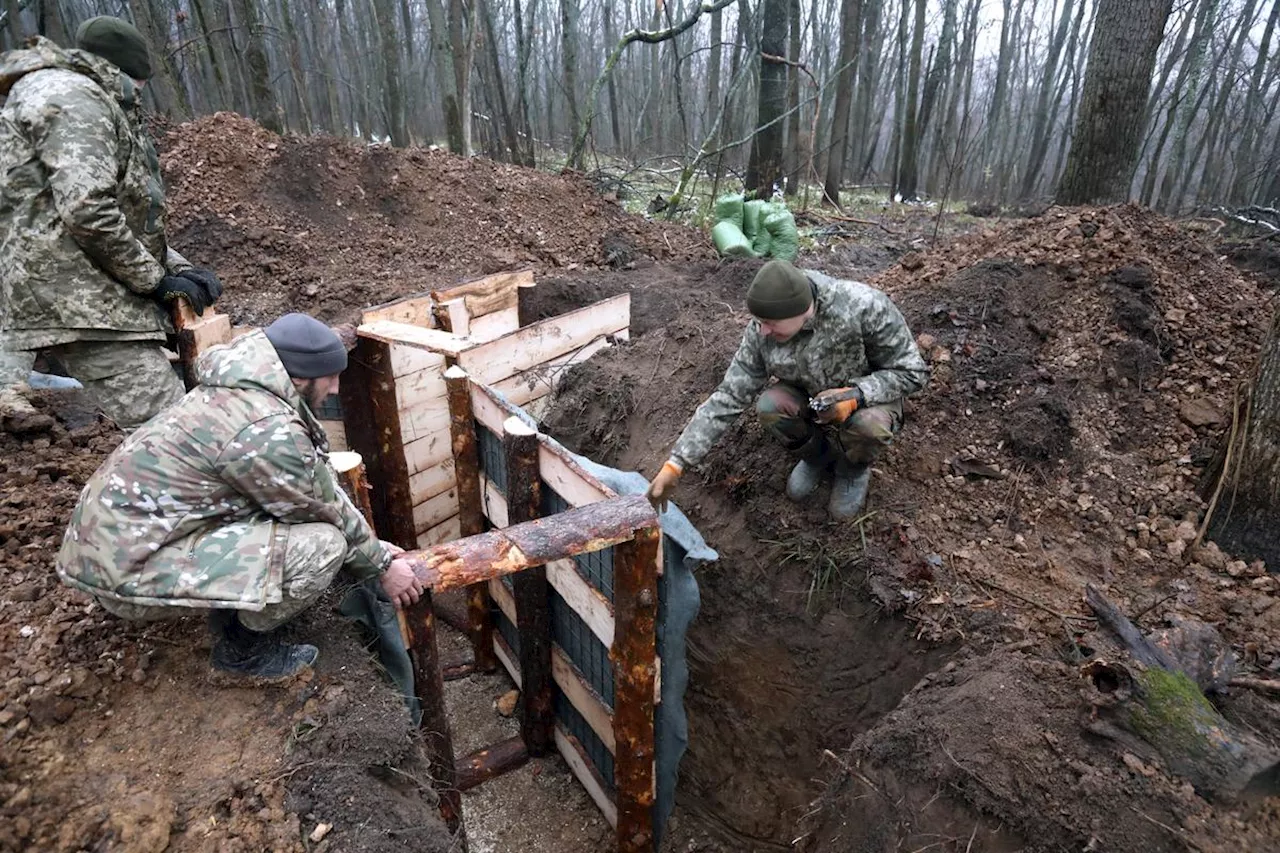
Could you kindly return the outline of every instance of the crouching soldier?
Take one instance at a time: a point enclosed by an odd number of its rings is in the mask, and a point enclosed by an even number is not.
[[[213,639],[212,666],[218,670],[264,678],[288,677],[316,661],[315,646],[282,643],[276,630],[318,598],[342,567],[357,579],[378,578],[387,595],[401,607],[418,600],[423,587],[395,547],[380,541],[340,487],[327,457],[328,441],[312,409],[337,388],[348,358],[344,345],[331,329],[307,315],[289,313],[268,327],[206,352],[197,366],[200,384],[174,405],[130,435],[90,479],[72,516],[56,565],[61,580],[94,596],[110,613],[132,621],[174,618],[198,609],[208,610]]]
[[[663,507],[685,469],[702,461],[722,434],[754,401],[759,422],[797,461],[787,481],[786,493],[792,500],[803,501],[816,492],[825,473],[835,473],[828,511],[838,521],[855,517],[866,499],[873,460],[892,442],[903,423],[903,398],[925,387],[929,372],[903,316],[885,293],[864,284],[833,279],[818,272],[799,270],[788,262],[775,260],[761,267],[746,294],[746,307],[752,316],[739,347],[719,387],[701,404],[673,447],[669,458],[647,492],[655,506]]]

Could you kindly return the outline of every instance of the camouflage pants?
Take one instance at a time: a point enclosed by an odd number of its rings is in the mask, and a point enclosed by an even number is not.
[[[814,457],[814,461],[825,455],[828,447],[838,449],[848,461],[856,465],[871,464],[883,449],[891,444],[903,423],[902,401],[860,409],[842,423],[824,425],[816,423],[808,409],[809,396],[800,388],[780,382],[767,389],[757,401],[757,416],[762,426],[788,450],[803,457]]]
[[[106,342],[78,341],[47,348],[44,352],[57,359],[70,375],[81,383],[103,411],[124,430],[134,429],[178,400],[185,394],[184,385],[158,344],[150,341],[118,341]],[[0,388],[27,380],[37,353],[30,351],[6,351],[0,354]]]
[[[239,617],[241,624],[253,631],[266,632],[284,624],[313,603],[328,587],[347,557],[347,544],[343,531],[323,522],[288,525],[280,602],[268,604],[259,611],[240,610]],[[102,598],[97,600],[108,612],[131,621],[150,621],[175,618],[190,614],[191,608],[183,606],[136,605]],[[161,560],[185,557],[190,547],[190,541],[183,539],[157,551],[151,560]]]

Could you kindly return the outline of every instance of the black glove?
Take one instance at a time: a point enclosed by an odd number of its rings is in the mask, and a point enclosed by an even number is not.
[[[193,311],[198,315],[202,315],[205,308],[209,306],[211,299],[202,285],[186,277],[169,275],[163,278],[154,292],[156,298],[167,303],[171,303],[182,297],[189,303]]]
[[[220,281],[211,271],[198,268],[193,268],[177,274],[181,277],[195,282],[203,287],[208,295],[208,300],[207,304],[212,305],[222,295],[223,287]]]

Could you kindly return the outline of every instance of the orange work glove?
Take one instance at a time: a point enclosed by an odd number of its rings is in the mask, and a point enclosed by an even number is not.
[[[822,392],[809,403],[818,423],[831,424],[839,424],[846,420],[863,405],[864,399],[861,389],[856,386],[826,390]]]
[[[660,471],[651,482],[645,495],[658,512],[665,512],[669,498],[674,491],[682,474],[682,469],[675,461],[669,460],[663,464]]]

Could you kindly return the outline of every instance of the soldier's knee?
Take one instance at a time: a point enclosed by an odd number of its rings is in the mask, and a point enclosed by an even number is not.
[[[900,418],[888,407],[875,407],[854,412],[842,425],[841,430],[848,437],[860,441],[887,445],[891,443],[900,426]]]
[[[762,422],[768,419],[775,421],[785,418],[799,418],[807,401],[803,394],[796,389],[784,384],[776,384],[763,392],[757,400],[756,407],[757,415]]]

